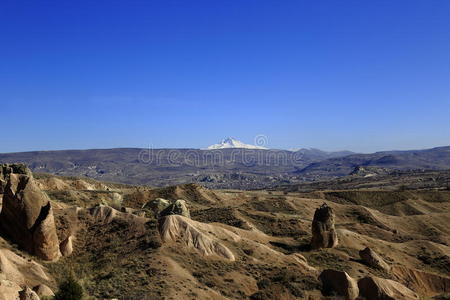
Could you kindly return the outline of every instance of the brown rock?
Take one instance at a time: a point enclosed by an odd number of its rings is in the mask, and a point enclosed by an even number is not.
[[[324,203],[324,204],[315,211],[314,218],[312,224],[312,234],[311,247],[312,249],[325,248],[331,248],[336,247],[338,243],[338,239],[334,224],[334,213],[331,207]]]
[[[7,280],[0,280],[0,300],[18,300],[19,298],[19,293],[21,289],[19,285],[11,281]]]
[[[68,256],[72,254],[73,250],[72,239],[73,241],[73,236],[68,236],[65,240],[61,242],[60,246],[60,250],[63,256]]]
[[[46,260],[54,260],[60,257],[59,245],[59,241],[56,233],[56,229],[53,212],[50,202],[42,208],[40,218],[42,217],[42,221],[36,223],[36,227],[33,232],[34,253],[39,257]]]
[[[52,297],[55,295],[51,289],[47,286],[45,284],[41,284],[37,286],[33,288],[33,289],[39,297]]]
[[[363,278],[358,281],[358,285],[360,292],[360,296],[364,297],[367,300],[406,300],[419,299],[417,295],[412,291],[405,286],[395,281],[376,277],[374,276],[368,276]]]
[[[0,225],[5,233],[16,243],[30,253],[47,260],[53,260],[59,257],[59,242],[57,237],[53,214],[48,196],[40,190],[29,170],[21,167],[2,167],[3,169],[3,174],[6,174],[7,181],[3,198],[3,206],[0,215]],[[16,171],[21,173],[15,173]]]
[[[28,287],[26,287],[21,291],[19,293],[19,299],[22,300],[40,300],[40,298],[33,290]]]
[[[372,267],[388,271],[390,270],[390,267],[378,254],[368,247],[364,249],[359,251],[359,254],[363,262]]]
[[[159,215],[159,217],[162,217],[170,215],[181,215],[187,218],[190,218],[190,213],[185,200],[183,200],[179,199],[174,202],[164,209]]]
[[[0,194],[3,194],[4,192],[4,190],[6,186],[6,181],[3,179],[1,173],[0,176]]]
[[[148,209],[152,211],[155,217],[155,218],[159,218],[161,212],[171,205],[171,202],[165,199],[161,198],[157,198],[155,199],[150,201],[146,203],[142,206],[142,209]]]
[[[31,281],[36,282],[42,282],[51,280],[49,276],[46,272],[42,265],[39,264],[34,261],[20,256],[13,252],[9,250],[4,248],[0,248],[0,279],[6,279],[15,283],[20,286],[22,286]]]
[[[28,167],[24,164],[16,163],[18,164],[0,164],[0,177],[6,178],[9,174],[19,174],[26,175],[30,176],[32,173]]]
[[[120,213],[119,211],[109,206],[101,205],[97,205],[89,209],[89,213],[97,220],[95,221],[101,222],[105,224],[107,224],[111,223],[114,218]]]
[[[328,269],[322,272],[319,277],[322,283],[323,289],[323,294],[328,295],[336,294],[344,297],[348,300],[354,300],[358,298],[359,292],[358,286],[356,281],[345,272]]]
[[[235,261],[235,257],[231,250],[229,249],[216,238],[217,235],[223,234],[228,236],[228,238],[239,239],[239,236],[225,229],[216,227],[212,225],[194,221],[189,218],[175,214],[173,215],[169,215],[160,219],[159,230],[163,242],[180,242],[190,248],[194,248],[204,256],[208,256],[212,255],[226,259],[230,261]]]

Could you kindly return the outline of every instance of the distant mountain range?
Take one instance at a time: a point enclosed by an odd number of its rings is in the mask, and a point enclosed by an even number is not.
[[[253,189],[270,187],[282,184],[288,184],[332,178],[348,175],[358,166],[371,166],[398,170],[421,169],[439,170],[450,169],[450,147],[442,147],[425,150],[379,152],[371,154],[355,154],[349,151],[327,152],[316,149],[301,149],[297,151],[236,148],[223,147],[209,150],[189,149],[150,149],[128,148],[81,150],[41,151],[0,154],[0,163],[21,162],[26,163],[35,172],[49,173],[66,176],[84,176],[106,181],[157,186],[162,186],[193,182],[198,182],[208,187],[219,188]],[[226,141],[222,144],[241,146],[235,141]]]

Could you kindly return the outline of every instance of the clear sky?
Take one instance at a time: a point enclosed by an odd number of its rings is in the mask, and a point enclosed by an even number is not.
[[[231,1],[127,1],[1,0],[0,5],[0,113],[1,127],[0,152],[37,150],[127,147],[206,147],[230,135],[250,144],[256,135],[265,134],[272,148],[317,147],[328,151],[345,149],[364,152],[383,150],[425,148],[450,144],[450,1],[446,0],[288,1],[241,0]]]

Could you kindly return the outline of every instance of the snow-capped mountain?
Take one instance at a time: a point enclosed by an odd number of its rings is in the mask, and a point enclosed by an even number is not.
[[[255,149],[267,149],[267,148],[260,146],[253,145],[249,144],[246,144],[233,138],[227,138],[223,140],[218,144],[215,144],[210,146],[205,149],[210,150],[219,149],[236,148]]]

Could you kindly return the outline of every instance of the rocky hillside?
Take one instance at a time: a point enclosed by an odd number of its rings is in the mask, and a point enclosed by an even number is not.
[[[347,175],[354,171],[355,167],[361,166],[370,168],[371,167],[385,168],[393,170],[415,170],[419,169],[428,170],[450,170],[450,146],[422,150],[400,151],[387,151],[370,154],[357,154],[325,160],[320,162],[315,162],[300,170],[295,172],[300,175],[310,177],[316,176],[317,177],[327,178]]]
[[[405,171],[389,170],[384,168],[366,167],[356,167],[351,175],[335,178],[331,180],[320,180],[313,182],[308,182],[296,184],[283,185],[273,188],[276,190],[281,190],[293,192],[326,190],[366,189],[367,190],[388,190],[393,191],[427,189],[437,189],[450,190],[450,170],[435,171],[425,170],[417,170]]]
[[[0,186],[4,205],[0,216],[1,233],[0,246],[0,299],[18,299],[19,295],[48,296],[57,291],[58,282],[71,275],[82,285],[85,292],[92,299],[391,299],[445,299],[450,291],[450,194],[447,190],[421,189],[394,192],[372,189],[354,189],[334,191],[260,191],[212,190],[193,184],[156,188],[106,183],[84,178],[34,175],[22,165],[2,165]]]

